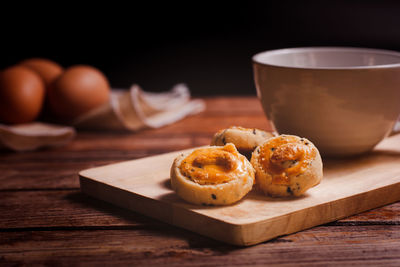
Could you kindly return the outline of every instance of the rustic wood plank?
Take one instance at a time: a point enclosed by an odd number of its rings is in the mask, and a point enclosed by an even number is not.
[[[156,131],[159,133],[179,133],[184,132],[190,134],[209,134],[210,136],[217,131],[231,126],[239,126],[251,128],[256,128],[263,129],[267,131],[271,131],[272,129],[270,124],[267,120],[263,114],[248,116],[249,115],[235,114],[237,115],[223,116],[205,117],[199,118],[191,117],[168,126],[161,128]]]
[[[354,225],[367,224],[378,224],[376,223],[385,224],[393,224],[400,225],[400,202],[398,202],[393,204],[389,205],[376,209],[361,213],[357,215],[345,218],[337,222],[339,224],[350,224]]]
[[[84,135],[78,136],[77,140],[67,147],[68,150],[84,151],[93,150],[123,150],[123,151],[151,149],[164,150],[168,150],[172,148],[181,149],[179,148],[189,147],[192,143],[192,138],[187,134],[179,136],[173,136],[170,134],[167,136],[157,137],[149,135],[147,136],[130,134],[114,136],[116,135],[103,135],[99,138],[93,139],[93,134],[88,135]]]
[[[259,101],[256,97],[252,96],[234,96],[228,97],[225,96],[221,97],[208,97],[203,99],[206,101],[206,110],[203,114],[222,114],[224,115],[241,113],[246,114],[255,114],[255,113],[259,114],[263,113],[262,107]]]
[[[64,152],[50,150],[16,154],[14,153],[4,156],[0,156],[0,190],[33,189],[44,189],[48,188],[52,189],[75,188],[79,188],[79,184],[77,178],[77,173],[82,170],[93,167],[117,162],[127,160],[140,158],[186,148],[209,144],[209,138],[199,137],[193,137],[189,143],[174,143],[170,145],[159,146],[153,145],[149,148],[136,149],[124,147],[124,143],[120,143],[121,149],[115,148],[110,145],[109,149],[104,147],[100,150],[63,151]],[[109,138],[108,142],[113,145],[119,141]],[[160,139],[159,144],[164,140],[168,143],[168,140]]]
[[[0,236],[0,262],[11,264],[36,264],[57,265],[62,264],[67,266],[92,264],[105,265],[123,264],[136,265],[201,266],[274,265],[319,266],[366,265],[397,266],[400,259],[400,226],[379,226],[353,227],[346,226],[326,227],[319,227],[243,249],[213,241],[173,227],[126,230],[59,231],[11,232],[3,232]]]
[[[4,230],[9,229],[21,229],[25,228],[30,229],[49,228],[49,229],[66,227],[79,229],[84,228],[88,229],[102,227],[129,227],[141,225],[156,225],[161,228],[166,226],[167,224],[134,212],[129,211],[96,199],[87,196],[83,194],[78,190],[50,190],[20,191],[4,191],[0,193],[0,229]],[[330,224],[328,224],[333,226],[338,225],[400,225],[400,201],[382,208],[376,209],[346,218]]]
[[[58,228],[62,227],[77,228],[87,228],[106,227],[148,225],[162,225],[162,223],[151,219],[133,212],[128,211],[95,199],[89,197],[83,194],[78,190],[56,190],[52,191],[20,191],[2,192],[0,195],[0,212],[2,215],[0,218],[0,228],[4,230],[9,229],[36,228]]]

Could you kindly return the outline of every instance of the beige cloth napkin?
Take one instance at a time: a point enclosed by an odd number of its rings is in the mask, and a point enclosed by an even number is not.
[[[137,131],[144,128],[158,128],[175,122],[187,116],[201,112],[205,109],[205,103],[201,100],[190,100],[190,90],[183,84],[178,84],[173,87],[171,91],[160,93],[151,93],[143,91],[138,85],[133,85],[129,91],[123,90],[112,90],[110,102],[83,115],[73,122],[72,126],[82,129],[95,130],[119,130]],[[75,131],[73,127],[34,122],[27,124],[9,126],[0,124],[0,145],[16,151],[27,151],[37,149],[42,147],[59,146],[68,143],[75,135]]]
[[[145,128],[158,128],[175,122],[187,116],[201,112],[205,109],[205,103],[201,100],[190,100],[190,92],[186,85],[182,84],[175,85],[171,91],[162,93],[150,93],[144,91],[136,84],[131,87],[129,91],[117,90],[113,90],[109,104],[100,107],[78,118],[73,124],[76,128],[85,129],[116,130],[125,130],[136,131]]]
[[[10,126],[6,125],[0,125],[0,147],[2,146],[17,151],[28,151],[37,149],[43,147],[59,146],[67,144],[75,135],[75,131],[72,127],[49,124],[37,122]]]

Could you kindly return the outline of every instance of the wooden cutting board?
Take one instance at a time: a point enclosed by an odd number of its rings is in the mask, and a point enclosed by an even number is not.
[[[326,223],[400,200],[400,133],[384,140],[370,153],[360,157],[330,160],[324,160],[324,178],[320,185],[309,190],[305,196],[300,198],[271,198],[254,189],[241,201],[231,206],[213,207],[205,207],[188,204],[179,198],[170,187],[169,178],[170,167],[174,158],[183,151],[180,151],[88,169],[79,173],[80,178],[81,190],[89,195],[128,209],[133,210],[168,223],[232,244],[246,246],[256,244],[283,235],[292,233],[318,225]]]

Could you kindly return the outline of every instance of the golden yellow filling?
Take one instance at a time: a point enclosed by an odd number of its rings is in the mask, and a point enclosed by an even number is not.
[[[202,185],[212,185],[225,183],[235,179],[240,175],[246,172],[244,159],[240,158],[235,146],[231,144],[228,144],[223,147],[216,147],[196,149],[181,162],[180,169],[181,173],[192,181]]]
[[[316,155],[316,151],[306,139],[290,136],[282,136],[272,139],[261,146],[259,158],[259,162],[264,170],[272,175],[272,183],[275,184],[290,185],[289,175],[298,175],[304,172],[315,157]]]

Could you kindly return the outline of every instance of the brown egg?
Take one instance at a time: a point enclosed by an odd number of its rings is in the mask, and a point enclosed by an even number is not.
[[[48,87],[64,70],[59,64],[53,61],[47,59],[37,58],[31,58],[33,59],[28,59],[21,62],[18,64],[27,67],[36,72],[37,72],[44,82],[46,87]]]
[[[0,73],[0,121],[4,123],[16,124],[19,123],[25,123],[33,121],[38,115],[42,107],[45,92],[44,88],[44,84],[40,76],[33,71],[23,66],[14,66],[6,69]]]
[[[61,119],[66,120],[71,120],[105,103],[109,100],[110,88],[108,81],[104,74],[92,66],[78,65],[66,69],[64,73],[57,78],[48,91],[49,106],[52,113]]]

